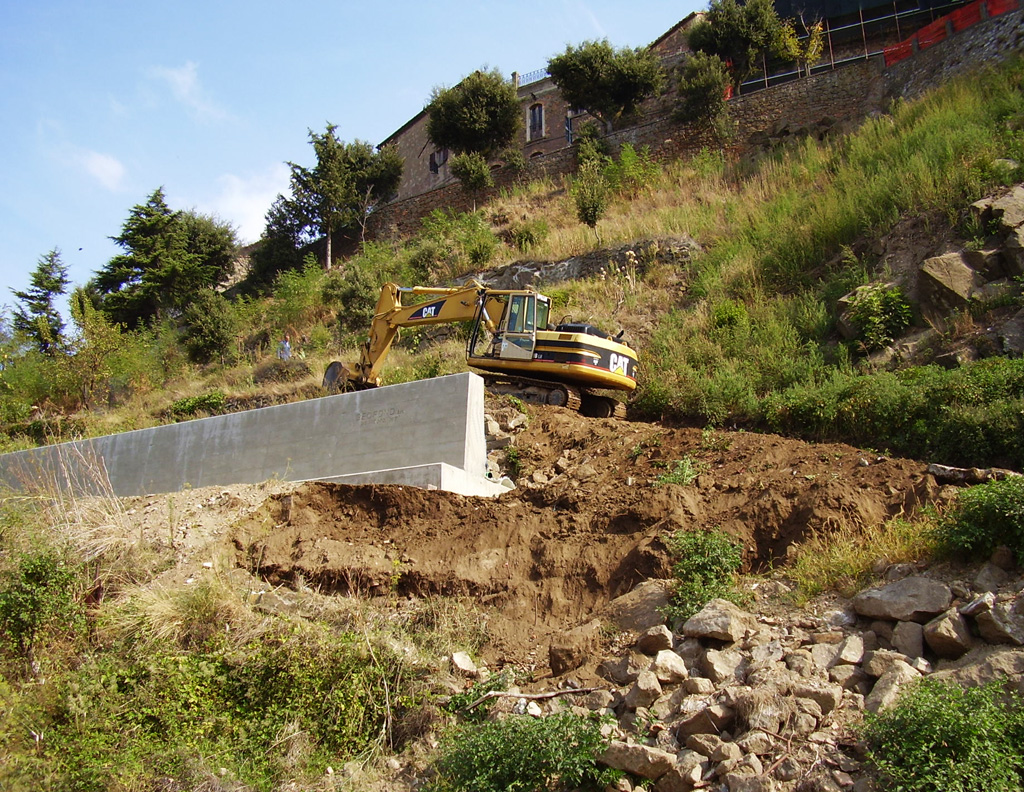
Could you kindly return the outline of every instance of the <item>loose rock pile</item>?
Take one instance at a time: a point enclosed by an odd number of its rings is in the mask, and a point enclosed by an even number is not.
[[[995,678],[1024,691],[1024,578],[1012,576],[1012,557],[1001,551],[969,582],[946,583],[903,568],[890,569],[891,582],[859,593],[848,605],[819,616],[757,616],[724,600],[714,600],[674,631],[662,624],[641,631],[629,650],[600,664],[598,672],[612,687],[530,704],[537,716],[565,707],[573,699],[580,712],[595,711],[615,717],[610,746],[600,761],[645,781],[659,792],[684,792],[703,788],[741,792],[773,790],[867,790],[877,788],[865,766],[865,752],[853,728],[866,712],[876,712],[895,703],[902,685],[930,674],[961,684],[982,684]],[[552,668],[562,672],[562,689],[578,685],[570,676],[564,647],[552,647]],[[624,780],[616,789],[620,792],[634,790],[633,781]]]

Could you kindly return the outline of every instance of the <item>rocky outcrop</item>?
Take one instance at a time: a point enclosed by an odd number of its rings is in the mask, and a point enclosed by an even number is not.
[[[960,583],[948,584],[918,573],[859,593],[846,608],[814,619],[759,616],[724,600],[713,600],[674,632],[662,624],[640,627],[629,650],[603,662],[597,671],[612,687],[577,697],[579,712],[596,711],[616,716],[609,746],[599,761],[630,774],[614,788],[624,792],[642,787],[660,792],[684,792],[704,788],[723,790],[871,789],[870,780],[864,776],[863,756],[850,728],[867,712],[878,712],[895,704],[905,686],[928,675],[967,686],[996,680],[1024,691],[1024,596],[1024,583],[1009,560],[996,554],[991,565],[1005,573],[995,593]],[[648,620],[639,612],[652,605],[649,589],[663,589],[660,580],[627,597],[631,621],[642,626]]]
[[[837,326],[840,333],[849,340],[859,338],[860,330],[850,318],[850,308],[861,290],[883,285],[885,289],[901,285],[923,320],[933,327],[943,328],[950,316],[961,315],[978,307],[1003,306],[985,331],[987,352],[1015,357],[1024,356],[1024,309],[1006,310],[1014,305],[1020,306],[1021,287],[1017,279],[1024,275],[1024,185],[1018,185],[1004,194],[983,199],[973,204],[970,209],[975,226],[989,235],[959,250],[944,242],[938,250],[918,249],[919,258],[900,263],[898,280],[861,288],[839,299]],[[875,363],[886,362],[889,358],[914,359],[936,344],[936,331],[911,332],[907,339],[899,339],[888,352],[876,355]],[[977,354],[964,350],[937,356],[936,362],[952,367],[972,358]],[[899,238],[891,243],[899,249]],[[891,263],[887,259],[882,262],[888,267]]]

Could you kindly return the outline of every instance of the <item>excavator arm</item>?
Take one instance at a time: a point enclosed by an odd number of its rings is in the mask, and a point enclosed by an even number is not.
[[[383,286],[371,324],[369,338],[361,345],[359,362],[349,366],[339,365],[334,381],[343,379],[357,388],[374,387],[380,384],[380,370],[401,328],[476,320],[479,314],[482,325],[492,333],[496,331],[504,306],[503,302],[493,296],[478,282],[472,281],[465,286],[453,288],[429,287],[401,287],[391,282]],[[434,298],[411,305],[402,305],[402,294],[423,295]]]

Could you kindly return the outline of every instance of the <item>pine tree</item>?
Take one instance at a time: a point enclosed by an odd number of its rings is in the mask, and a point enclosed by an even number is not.
[[[64,320],[54,304],[56,299],[65,293],[70,283],[67,273],[67,268],[61,261],[59,249],[55,248],[41,257],[36,268],[31,275],[30,288],[24,291],[11,290],[21,304],[13,313],[13,327],[31,339],[43,354],[53,354],[63,346]]]
[[[126,252],[111,259],[97,274],[92,284],[102,298],[101,307],[108,319],[134,328],[159,318],[168,310],[181,311],[193,300],[197,293],[221,282],[232,264],[237,246],[233,229],[226,223],[189,211],[172,211],[167,204],[161,187],[151,194],[146,203],[134,206],[119,236],[111,238]]]

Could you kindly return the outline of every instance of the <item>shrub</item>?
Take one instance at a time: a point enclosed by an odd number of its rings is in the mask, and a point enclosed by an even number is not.
[[[596,719],[579,717],[569,712],[542,718],[512,715],[503,720],[455,728],[445,735],[436,767],[438,774],[431,788],[432,792],[532,792],[553,789],[602,789],[620,775],[617,771],[598,768],[596,758],[607,745]]]
[[[411,257],[410,264],[422,275],[434,281],[450,278],[463,273],[471,267],[482,267],[492,259],[498,248],[499,241],[479,212],[461,213],[450,210],[435,210],[422,220],[422,229],[416,245],[418,249]]]
[[[849,318],[859,331],[859,338],[868,350],[876,350],[886,347],[909,327],[912,316],[911,307],[900,287],[877,284],[863,287],[857,291],[851,300],[849,310]]]
[[[960,492],[953,506],[940,520],[938,531],[940,543],[951,552],[982,556],[989,555],[998,545],[1007,545],[1013,550],[1018,560],[1024,559],[1024,476],[1012,476],[999,481],[993,481],[971,487]]]
[[[890,788],[915,792],[995,792],[1019,790],[1024,769],[1024,708],[1019,697],[1014,695],[1007,701],[998,683],[975,689],[925,679],[902,695],[894,707],[866,718],[864,734],[870,748],[872,761],[891,782]]]
[[[75,570],[55,552],[43,551],[23,554],[13,569],[7,571],[0,580],[0,635],[6,648],[27,659],[32,659],[33,647],[40,633],[52,625],[66,631],[72,630],[81,622],[82,610],[75,596]]]
[[[508,232],[511,243],[520,251],[525,253],[544,242],[549,233],[548,224],[542,219],[535,219],[511,224]]]
[[[204,290],[197,293],[183,313],[184,334],[183,341],[188,356],[193,362],[203,364],[218,360],[224,363],[230,362],[233,355],[237,324],[231,305],[224,296],[212,290]]]
[[[224,409],[226,402],[225,394],[220,391],[213,391],[206,394],[183,398],[173,402],[169,409],[169,413],[176,418],[187,418],[202,412],[215,415]]]
[[[597,223],[607,208],[608,202],[608,185],[600,169],[595,162],[588,162],[581,165],[577,174],[572,183],[571,194],[574,201],[577,216],[580,221],[590,227],[596,229]]]
[[[604,176],[610,188],[616,192],[636,195],[642,190],[651,186],[657,178],[660,171],[659,165],[652,159],[648,146],[643,147],[638,151],[629,142],[621,145],[619,158],[608,163],[604,169]]]
[[[670,600],[668,615],[673,618],[688,619],[712,599],[719,598],[734,600],[736,596],[732,591],[735,575],[742,563],[742,548],[724,532],[714,530],[709,532],[697,531],[679,531],[671,535],[666,541],[670,553],[677,559],[672,570],[675,583]]]
[[[338,328],[343,332],[354,332],[367,336],[381,291],[381,284],[376,283],[374,276],[369,273],[366,268],[353,263],[342,273],[330,273],[324,281],[321,292],[324,303],[335,310]]]

